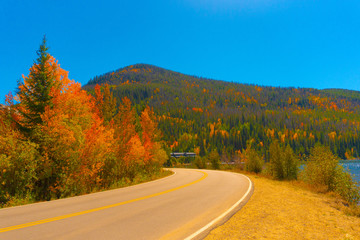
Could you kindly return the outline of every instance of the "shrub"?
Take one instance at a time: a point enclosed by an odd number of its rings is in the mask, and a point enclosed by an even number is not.
[[[203,158],[200,156],[196,156],[194,162],[195,166],[199,169],[206,169],[207,165],[206,167],[206,162],[205,158]]]
[[[0,135],[0,205],[5,205],[9,201],[16,199],[21,199],[26,197],[31,198],[30,194],[35,187],[36,178],[36,173],[39,155],[36,144],[26,141],[22,141],[15,136],[8,136],[4,137]]]
[[[335,190],[335,186],[336,174],[340,171],[336,171],[339,166],[338,160],[328,148],[321,146],[315,146],[311,151],[307,162],[304,169],[304,180],[309,183],[315,185],[322,185],[326,187],[327,191],[331,191]]]
[[[237,152],[236,152],[233,158],[235,168],[240,170],[244,170],[244,164],[245,158],[243,154],[241,154],[243,153],[239,151]]]
[[[263,166],[264,162],[263,160],[257,153],[254,149],[251,149],[247,152],[246,157],[245,166],[245,170],[250,172],[259,173],[262,171]]]
[[[353,204],[359,203],[360,199],[360,188],[357,183],[353,179],[350,173],[346,171],[343,167],[339,165],[336,169],[335,184],[335,192],[336,192],[344,199],[349,202]]]
[[[353,180],[350,173],[346,172],[340,164],[339,166],[339,162],[335,155],[332,153],[330,149],[322,146],[315,146],[311,151],[310,155],[303,172],[303,179],[311,185],[318,188],[324,186],[326,191],[332,191],[340,195],[344,199],[350,203],[354,204],[360,202],[360,190],[356,183]]]

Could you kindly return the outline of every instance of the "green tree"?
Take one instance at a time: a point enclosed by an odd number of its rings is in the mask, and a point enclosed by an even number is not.
[[[269,148],[269,153],[270,157],[269,168],[270,174],[275,178],[280,180],[284,179],[284,166],[282,153],[282,149],[281,149],[279,144],[278,141],[273,141],[275,142],[272,142]]]
[[[51,101],[52,97],[50,93],[52,88],[56,85],[56,77],[54,73],[57,65],[50,62],[51,56],[47,52],[48,48],[46,45],[45,35],[37,53],[38,57],[34,65],[30,69],[29,77],[24,77],[23,82],[18,81],[18,94],[20,105],[17,109],[21,116],[21,119],[18,123],[22,131],[31,132],[37,125],[41,125],[43,121],[40,114],[44,113],[46,107],[51,105]]]
[[[246,158],[245,166],[245,170],[250,172],[259,173],[262,171],[263,166],[264,162],[263,160],[257,153],[254,149],[249,149],[251,150],[247,151]]]
[[[289,145],[287,145],[284,152],[283,151],[284,171],[284,178],[290,180],[297,179],[299,168],[299,160],[295,154],[294,153],[292,149]]]
[[[270,144],[269,152],[270,158],[269,169],[270,173],[275,179],[282,180],[286,179],[288,180],[297,179],[299,163],[298,159],[295,155],[291,147],[288,144],[285,148],[280,146],[277,140]]]
[[[213,169],[220,169],[220,157],[216,149],[215,149],[211,151],[208,157],[210,162]]]

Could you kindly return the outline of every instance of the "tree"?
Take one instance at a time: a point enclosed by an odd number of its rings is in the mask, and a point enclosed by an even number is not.
[[[144,161],[149,171],[153,171],[163,165],[166,161],[168,157],[160,141],[161,134],[157,127],[157,122],[154,115],[154,113],[148,106],[142,111],[140,121],[142,129],[142,136],[143,144],[145,151]]]
[[[125,176],[130,177],[131,181],[136,171],[135,167],[139,162],[139,157],[144,155],[144,151],[142,146],[138,135],[135,128],[135,124],[136,114],[131,105],[131,101],[126,97],[124,97],[119,105],[118,112],[115,117],[114,124],[114,134],[116,143],[115,148],[116,158],[107,165],[109,167],[108,172],[108,178],[110,182],[114,179],[119,180]],[[141,150],[141,153],[137,154],[136,159],[128,156],[136,153],[131,153],[132,150],[137,148]]]
[[[60,197],[89,192],[97,185],[101,182],[100,175],[107,159],[112,156],[113,129],[105,128],[102,120],[96,110],[95,101],[93,97],[84,90],[81,89],[81,85],[72,80],[68,79],[67,72],[63,70],[58,66],[54,74],[58,80],[58,86],[51,89],[51,106],[47,106],[41,117],[43,124],[36,127],[33,134],[38,141],[43,159],[38,171],[37,194],[37,199],[48,199],[52,197]]]
[[[220,169],[220,157],[217,151],[218,150],[212,150],[209,155],[208,157],[210,162],[213,169]]]
[[[281,180],[287,179],[288,180],[297,179],[299,163],[298,159],[289,145],[285,147],[281,147],[277,140],[270,144],[269,152],[270,158],[269,167],[269,171],[272,176],[276,179]]]
[[[272,142],[269,148],[269,152],[270,158],[269,167],[270,173],[274,178],[279,179],[284,179],[284,165],[283,160],[282,151],[278,142],[279,141],[275,141],[273,142]]]
[[[94,97],[81,88],[81,84],[69,79],[68,72],[61,68],[57,61],[47,52],[45,37],[38,53],[38,59],[31,68],[29,76],[24,78],[24,83],[19,83],[18,94],[15,98],[10,94],[6,97],[7,106],[0,106],[0,205],[19,199],[47,200],[91,192],[95,189],[117,185],[123,179],[132,181],[139,173],[149,175],[154,174],[154,170],[159,171],[161,164],[167,160],[167,155],[159,141],[160,133],[157,129],[155,118],[150,108],[145,108],[139,119],[128,98],[124,98],[117,112],[116,103],[109,85],[105,85],[102,89],[97,85]]]
[[[246,154],[245,169],[247,171],[256,173],[260,173],[262,170],[264,162],[263,160],[257,153],[254,149],[249,149]]]
[[[110,90],[110,86],[107,84],[103,85],[103,87],[97,84],[95,87],[95,94],[96,104],[98,107],[100,116],[101,116],[106,124],[108,124],[114,117],[116,113],[116,105],[117,100],[113,95],[113,94]]]
[[[20,104],[17,110],[21,116],[19,123],[21,130],[29,133],[38,125],[42,124],[41,114],[44,113],[46,107],[51,105],[51,98],[52,100],[51,90],[57,85],[57,81],[55,73],[56,73],[58,66],[53,57],[50,56],[47,52],[48,48],[46,45],[46,39],[44,35],[43,41],[37,53],[38,57],[34,65],[30,69],[29,77],[23,77],[23,83],[18,81],[18,96]]]
[[[299,161],[297,157],[294,153],[292,149],[289,145],[287,145],[283,154],[284,168],[284,178],[290,180],[297,179],[299,168]]]

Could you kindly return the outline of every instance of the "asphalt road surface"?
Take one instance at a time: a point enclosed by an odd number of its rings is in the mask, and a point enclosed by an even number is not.
[[[127,239],[198,239],[203,237],[213,228],[227,220],[234,213],[241,208],[251,196],[253,187],[251,181],[244,175],[222,171],[179,169],[171,169],[176,173],[171,176],[158,180],[125,188],[107,191],[75,197],[8,208],[0,209],[0,239],[14,239],[18,240],[41,239]]]

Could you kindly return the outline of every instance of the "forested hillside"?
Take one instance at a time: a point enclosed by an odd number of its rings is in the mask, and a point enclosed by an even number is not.
[[[297,88],[266,87],[206,79],[187,75],[144,64],[136,64],[92,78],[84,88],[93,93],[96,84],[109,84],[114,96],[120,99],[127,97],[134,103],[139,113],[147,104],[154,110],[165,141],[172,151],[195,151],[202,156],[214,149],[220,153],[224,161],[230,161],[236,154],[250,146],[263,154],[268,160],[268,151],[270,143],[276,139],[284,145],[290,145],[296,154],[302,156],[307,156],[311,147],[318,143],[330,147],[331,151],[343,159],[355,158],[360,155],[360,140],[359,136],[360,122],[360,93],[355,91],[332,89],[324,90]]]

